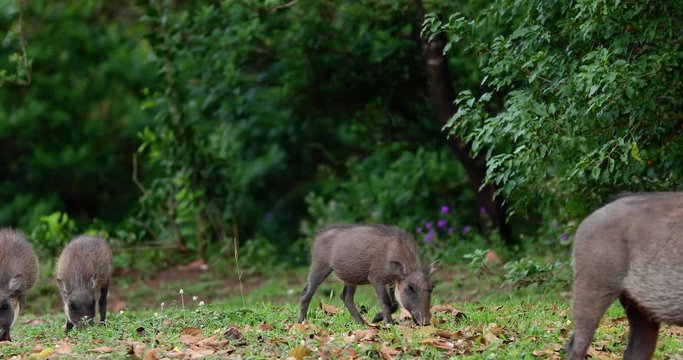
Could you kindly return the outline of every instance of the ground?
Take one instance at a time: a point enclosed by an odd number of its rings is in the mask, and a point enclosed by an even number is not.
[[[509,286],[501,287],[495,278],[473,274],[458,265],[443,266],[436,276],[432,326],[415,327],[406,314],[396,314],[397,324],[389,326],[360,325],[353,322],[338,296],[342,284],[332,278],[320,287],[312,302],[307,324],[296,324],[299,293],[304,284],[307,269],[281,270],[268,274],[247,274],[240,279],[236,276],[217,275],[198,262],[190,266],[169,268],[148,278],[133,274],[120,274],[112,291],[107,324],[64,335],[64,319],[57,300],[53,310],[42,313],[29,309],[12,329],[13,343],[0,343],[0,358],[120,358],[127,357],[147,359],[168,358],[319,358],[442,358],[446,356],[461,356],[466,359],[504,359],[511,358],[563,359],[562,349],[571,331],[570,293],[559,291],[545,293],[538,289],[515,289]],[[623,352],[627,327],[622,308],[614,304],[604,319],[593,344],[591,356],[601,359],[620,359]],[[655,359],[683,359],[683,328],[663,326]],[[367,310],[366,319],[380,310],[371,288],[360,287],[356,298],[359,307]]]

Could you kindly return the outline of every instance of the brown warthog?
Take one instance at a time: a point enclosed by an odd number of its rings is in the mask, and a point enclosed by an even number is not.
[[[63,302],[66,316],[66,323],[65,332],[71,330],[74,326],[79,329],[93,322],[99,306],[100,322],[104,322],[106,318],[106,311],[107,297],[111,271],[111,252],[106,242],[101,238],[89,236],[79,236],[72,240],[62,252],[57,265],[57,282]]]
[[[418,247],[411,235],[400,229],[383,225],[334,225],[324,229],[317,234],[314,240],[311,253],[311,264],[308,282],[301,294],[299,323],[305,319],[311,298],[319,285],[333,272],[345,283],[341,297],[355,321],[359,323],[365,323],[357,309],[353,300],[357,285],[372,284],[380,301],[382,311],[374,317],[373,322],[382,320],[386,323],[392,323],[391,314],[397,310],[399,305],[409,311],[415,323],[421,325],[428,325],[431,319],[430,308],[432,287],[429,276],[435,269],[434,263],[429,267],[423,268],[420,263]]]
[[[36,280],[38,264],[37,266],[37,257],[21,232],[10,229],[0,229],[0,341],[11,341],[10,332],[10,328],[17,319],[21,308],[25,305],[27,293],[32,287]]]
[[[618,298],[625,309],[630,327],[628,344],[624,355],[624,359],[650,359],[654,351],[660,323],[683,325],[683,193],[644,193],[623,196],[599,209],[586,218],[578,228],[574,242],[574,279],[573,302],[574,333],[567,345],[567,358],[571,360],[584,359],[600,320],[611,303]]]

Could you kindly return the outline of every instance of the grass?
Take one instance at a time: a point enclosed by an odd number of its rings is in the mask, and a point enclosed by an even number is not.
[[[0,358],[121,358],[130,356],[148,359],[169,357],[184,358],[202,357],[211,358],[242,357],[247,358],[324,357],[418,358],[439,359],[449,355],[458,355],[465,359],[549,359],[563,358],[562,349],[571,331],[569,301],[566,294],[558,291],[546,295],[539,289],[503,289],[490,277],[481,278],[457,271],[440,274],[441,280],[435,291],[433,304],[447,304],[451,306],[435,309],[433,326],[413,327],[409,319],[397,317],[397,325],[376,327],[355,324],[339,299],[340,283],[330,280],[321,286],[311,304],[308,325],[295,325],[298,314],[298,296],[303,283],[293,282],[291,278],[300,279],[305,275],[306,269],[299,269],[291,275],[271,278],[249,292],[244,299],[247,307],[242,306],[242,297],[234,296],[200,306],[204,292],[219,285],[209,282],[209,286],[200,282],[184,289],[184,311],[177,288],[157,292],[159,304],[151,309],[125,310],[121,313],[109,313],[107,324],[64,334],[64,315],[57,312],[41,315],[23,314],[12,329],[13,342],[0,344]],[[598,358],[621,358],[626,342],[627,324],[621,306],[613,305],[609,310],[594,340],[591,354]],[[663,359],[683,355],[683,329],[665,326],[661,330],[655,359]],[[356,304],[368,311],[363,317],[368,318],[380,310],[377,301],[369,285],[358,288]],[[320,308],[320,302],[326,304],[327,312]]]

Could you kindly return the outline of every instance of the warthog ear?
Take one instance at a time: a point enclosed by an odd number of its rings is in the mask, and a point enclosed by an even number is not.
[[[391,273],[395,275],[401,279],[405,278],[406,274],[405,268],[404,266],[401,262],[392,260],[390,262],[390,267]]]
[[[17,292],[21,289],[23,282],[23,276],[22,274],[18,274],[13,277],[9,282],[8,287],[9,292],[13,294]]]
[[[62,279],[58,278],[57,279],[58,287],[60,291],[63,295],[68,295],[68,291],[66,285],[66,284]]]

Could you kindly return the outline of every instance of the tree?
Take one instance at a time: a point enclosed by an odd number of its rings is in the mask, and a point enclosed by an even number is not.
[[[498,193],[506,197],[514,211],[524,214],[533,203],[568,220],[582,216],[612,195],[622,191],[680,190],[683,165],[680,154],[683,149],[681,81],[683,53],[680,42],[682,28],[679,20],[683,14],[683,3],[655,1],[606,3],[601,1],[553,2],[526,0],[513,3],[495,1],[479,17],[472,19],[456,13],[444,23],[434,15],[428,16],[427,26],[432,37],[442,33],[449,37],[446,49],[461,44],[480,55],[480,67],[485,76],[483,84],[492,90],[481,95],[469,90],[461,91],[457,98],[458,110],[447,123],[451,133],[471,142],[474,154],[487,154],[486,184],[496,185]],[[483,39],[479,37],[492,23],[510,27],[510,31]],[[503,96],[503,107],[499,111],[492,107],[492,99]]]
[[[484,182],[486,175],[486,159],[484,153],[472,154],[471,145],[457,134],[448,137],[448,144],[453,150],[456,156],[467,172],[467,176],[475,194],[475,199],[481,214],[490,218],[494,227],[507,245],[512,245],[514,240],[507,222],[505,207],[501,196],[495,197],[496,193],[494,184]],[[454,104],[455,92],[448,65],[448,60],[445,54],[445,47],[448,42],[444,33],[439,33],[429,39],[420,36],[420,43],[426,76],[427,86],[437,118],[441,126],[445,126],[455,113],[457,109]],[[418,24],[423,24],[425,11],[422,0],[416,0]]]

